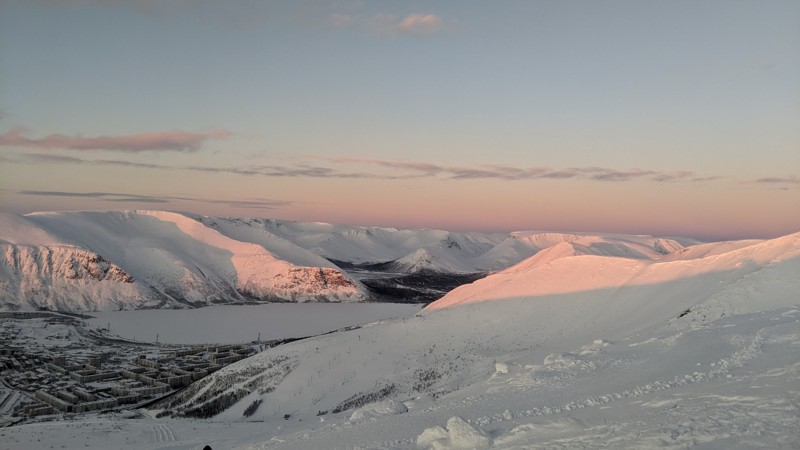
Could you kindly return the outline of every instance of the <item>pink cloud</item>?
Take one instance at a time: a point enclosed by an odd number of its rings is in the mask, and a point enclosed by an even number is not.
[[[431,35],[446,31],[453,28],[455,22],[446,20],[435,14],[411,13],[405,16],[381,13],[368,16],[353,14],[334,13],[328,16],[328,21],[334,28],[347,28],[358,29],[379,35]]]
[[[394,26],[394,30],[398,32],[425,34],[431,34],[443,31],[444,27],[444,22],[439,16],[432,14],[424,14],[412,13],[403,18],[401,21]]]
[[[0,135],[0,146],[23,147],[39,149],[102,150],[127,152],[162,151],[193,152],[198,150],[202,144],[209,140],[224,139],[230,137],[231,133],[226,130],[215,130],[208,132],[200,132],[172,131],[143,133],[130,135],[85,137],[80,135],[70,136],[59,134],[53,134],[40,138],[32,138],[27,136],[27,132],[24,128],[18,127]]]

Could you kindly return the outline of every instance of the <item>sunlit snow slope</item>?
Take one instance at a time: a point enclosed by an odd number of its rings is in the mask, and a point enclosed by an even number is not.
[[[556,296],[584,297],[588,303],[618,308],[623,307],[635,309],[637,304],[658,304],[668,308],[700,308],[697,299],[707,301],[724,296],[737,297],[736,307],[747,309],[748,302],[760,306],[764,305],[756,300],[749,301],[750,296],[784,299],[787,295],[774,295],[773,289],[782,289],[782,283],[762,286],[732,295],[731,291],[737,290],[740,285],[771,273],[775,266],[798,265],[796,260],[800,255],[800,233],[768,241],[747,241],[706,244],[686,248],[659,258],[647,254],[653,247],[643,246],[641,254],[648,256],[643,258],[630,253],[634,249],[601,243],[573,242],[563,241],[507,269],[470,284],[457,288],[441,299],[428,306],[428,311],[469,303],[518,298],[540,298]],[[673,246],[659,242],[658,246]]]
[[[363,287],[327,261],[301,248],[280,239],[243,233],[231,222],[212,228],[203,223],[204,218],[169,212],[145,211],[87,212],[37,213],[24,216],[0,214],[0,282],[2,307],[12,309],[48,308],[69,311],[193,306],[253,300],[295,301],[358,301],[366,297]]]
[[[595,408],[587,420],[609,420],[603,411],[613,406],[619,429],[645,427],[650,434],[619,434],[620,446],[629,446],[646,437],[656,443],[664,431],[656,416],[638,424],[631,422],[660,408],[657,396],[690,391],[697,383],[720,398],[684,403],[699,414],[724,414],[727,409],[722,399],[762,372],[745,371],[747,365],[763,362],[779,387],[791,381],[800,368],[800,360],[789,349],[798,338],[800,288],[800,233],[772,240],[712,244],[697,253],[689,249],[667,257],[655,257],[666,244],[648,239],[642,247],[633,244],[620,247],[598,237],[548,240],[549,247],[515,266],[455,291],[429,306],[421,315],[313,338],[274,348],[221,370],[157,407],[176,417],[213,417],[215,421],[265,421],[265,429],[284,434],[278,442],[258,442],[255,437],[234,440],[245,448],[417,448],[529,448],[548,436],[576,438],[573,444],[593,448],[584,438],[588,427],[562,420],[574,410]],[[781,414],[791,414],[793,404],[780,400],[783,386],[750,402],[777,410],[768,417],[713,418],[701,434],[728,421],[748,437],[764,419],[774,428],[759,438],[766,446],[782,442],[793,434],[792,421],[781,421]],[[681,449],[687,442],[679,433],[666,441]],[[737,439],[730,434],[720,434],[721,449]],[[642,407],[640,398],[654,401],[652,408]],[[550,423],[531,422],[535,417],[550,417]],[[328,425],[312,426],[322,416]]]

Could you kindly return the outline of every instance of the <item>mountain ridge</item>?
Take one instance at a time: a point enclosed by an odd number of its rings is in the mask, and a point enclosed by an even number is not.
[[[30,214],[21,219],[4,215],[1,239],[4,257],[0,271],[4,288],[2,302],[9,309],[48,308],[71,311],[165,307],[195,307],[209,304],[254,301],[361,301],[367,298],[365,288],[332,264],[322,267],[296,265],[275,256],[262,245],[236,240],[204,225],[194,217],[172,212],[138,210],[134,211],[48,213]],[[87,277],[81,279],[69,278],[67,271],[86,257],[108,261],[119,267],[135,281],[128,283],[115,283],[110,280]],[[30,242],[46,237],[51,243],[27,248],[28,258],[23,261],[12,257],[24,247],[10,242]],[[51,259],[54,252],[64,261],[54,266]],[[18,228],[20,223],[29,225],[27,237]]]
[[[498,275],[520,264],[558,260],[563,252],[639,261],[646,264],[694,259],[747,245],[740,243],[698,244],[688,239],[671,239],[642,235],[521,231],[504,234],[356,226],[253,218],[213,217],[169,211],[134,210],[111,211],[40,212],[26,215],[0,214],[0,245],[4,256],[0,266],[0,283],[4,288],[0,303],[9,309],[50,308],[72,310],[197,307],[210,304],[261,301],[363,301],[369,299],[424,302],[435,300],[457,285],[491,274]],[[89,260],[105,261],[133,282],[115,284],[113,277],[99,279],[88,274]],[[441,286],[426,284],[425,274],[433,274],[432,280],[440,279]],[[489,286],[481,279],[474,285],[462,285],[455,292],[463,292],[464,286]],[[92,306],[92,298],[99,296],[105,299]]]

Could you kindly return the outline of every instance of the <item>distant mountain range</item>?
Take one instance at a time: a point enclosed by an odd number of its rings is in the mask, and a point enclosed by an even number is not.
[[[222,448],[328,449],[333,448],[590,448],[691,447],[703,442],[714,448],[750,446],[797,448],[797,395],[800,301],[800,232],[775,239],[707,243],[645,236],[535,232],[489,234],[363,227],[255,219],[217,218],[167,212],[129,211],[0,215],[0,290],[5,309],[47,308],[74,311],[123,308],[194,307],[212,303],[255,301],[365,301],[393,291],[397,297],[416,295],[435,280],[469,280],[413,316],[364,324],[269,348],[223,368],[149,406],[148,416],[173,418],[164,422],[120,421],[107,429],[126,428],[138,438],[167,423],[180,429],[178,446],[198,448],[207,442]],[[70,428],[68,433],[102,434],[93,427]],[[224,432],[201,431],[213,423],[225,424]]]
[[[458,233],[439,230],[381,228],[261,219],[209,217],[183,213],[139,210],[98,212],[50,212],[22,215],[0,214],[0,288],[0,307],[7,309],[50,309],[75,312],[92,310],[196,307],[212,304],[273,301],[363,301],[368,300],[429,301],[439,297],[453,287],[508,268],[546,249],[566,244],[580,253],[655,261],[697,242],[644,236],[528,232],[500,233]]]

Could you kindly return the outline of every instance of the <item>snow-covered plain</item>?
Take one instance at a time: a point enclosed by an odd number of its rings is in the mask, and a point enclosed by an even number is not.
[[[276,347],[220,370],[147,413],[151,418],[96,417],[88,420],[35,424],[0,430],[0,448],[154,448],[199,449],[207,444],[216,449],[495,448],[800,448],[800,270],[800,233],[772,240],[711,244],[699,250],[680,250],[655,259],[608,247],[563,241],[509,269],[453,291],[417,316],[381,322],[357,329],[324,335]],[[220,413],[208,421],[183,418],[184,413],[200,405],[219,406]],[[152,419],[158,412],[172,414],[175,418]]]
[[[228,343],[252,342],[260,336],[261,340],[274,340],[312,336],[351,326],[387,319],[405,317],[418,313],[422,305],[385,303],[343,304],[321,303],[271,303],[260,305],[230,305],[178,310],[139,310],[94,312],[91,319],[85,321],[93,327],[109,328],[114,335],[145,342],[156,342],[175,344]]]

